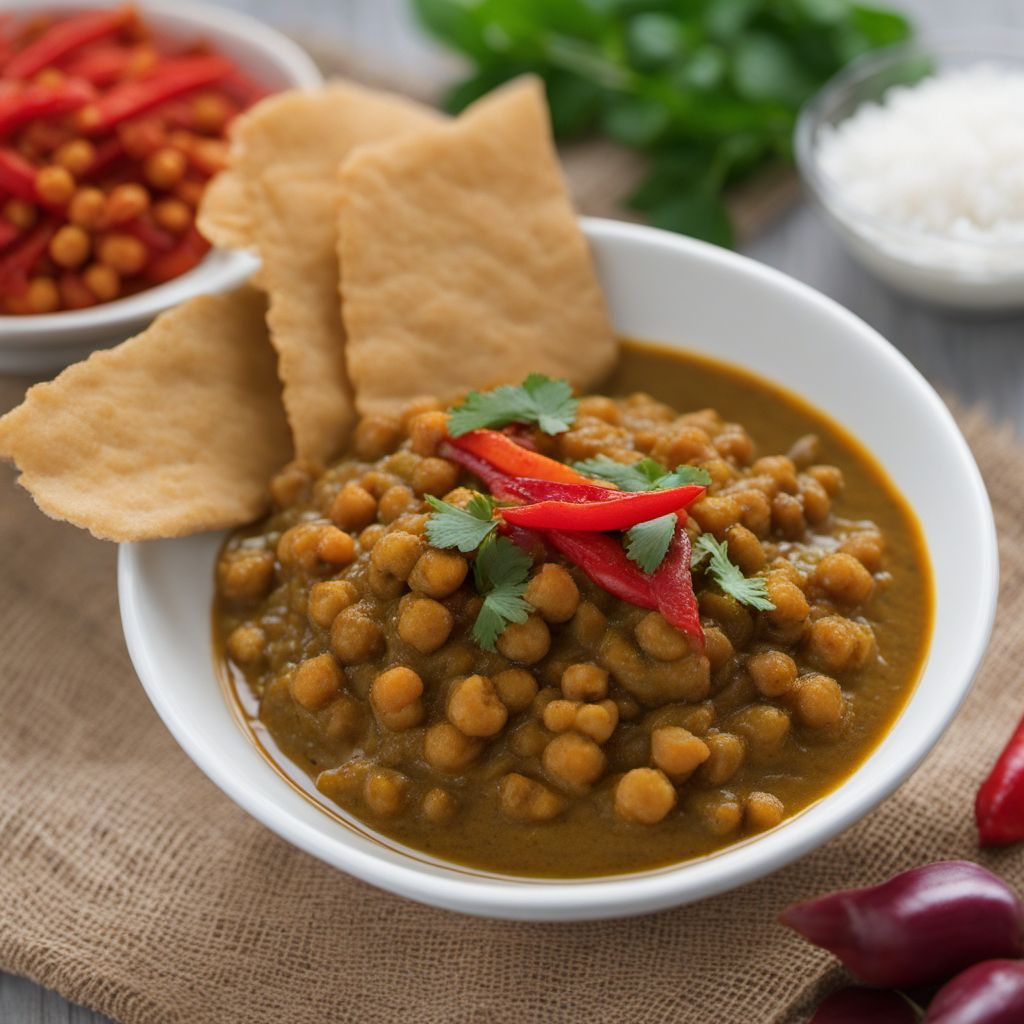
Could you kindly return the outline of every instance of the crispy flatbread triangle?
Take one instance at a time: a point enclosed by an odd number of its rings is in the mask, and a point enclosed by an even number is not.
[[[336,172],[341,161],[358,145],[379,141],[436,124],[442,115],[400,97],[339,81],[313,92],[293,91],[263,100],[233,124],[228,168],[214,179],[204,197],[198,217],[199,228],[213,243],[230,248],[255,248],[263,263],[255,281],[270,294],[269,321],[272,341],[279,354],[286,409],[298,457],[325,464],[343,446],[355,416],[344,356],[344,334],[338,301],[337,218],[340,190]]]
[[[458,120],[383,143],[361,147],[343,164],[340,244],[342,307],[347,333],[347,360],[359,412],[395,413],[409,399],[426,394],[442,396],[519,380],[534,371],[567,378],[581,390],[595,385],[613,368],[617,347],[584,236],[572,208],[554,147],[541,83],[531,77],[514,82],[473,105]]]
[[[112,349],[100,351],[63,371],[54,381],[31,387],[23,403],[0,420],[0,454],[17,462],[21,482],[46,514],[84,528],[103,540],[129,541],[178,536],[248,523],[266,509],[269,479],[292,455],[291,439],[282,404],[274,350],[269,343],[265,323],[265,296],[248,286],[225,295],[197,297],[158,317],[146,331]]]

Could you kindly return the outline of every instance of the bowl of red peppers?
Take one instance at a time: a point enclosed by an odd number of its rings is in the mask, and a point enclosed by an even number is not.
[[[93,348],[116,343],[143,328],[156,314],[196,294],[221,291],[245,280],[256,266],[249,254],[214,251],[195,227],[195,212],[207,182],[223,166],[231,120],[265,95],[286,88],[318,85],[321,76],[310,58],[293,42],[261,23],[233,12],[189,3],[103,6],[92,0],[43,7],[37,0],[13,0],[0,15],[0,370],[34,372],[59,368]]]

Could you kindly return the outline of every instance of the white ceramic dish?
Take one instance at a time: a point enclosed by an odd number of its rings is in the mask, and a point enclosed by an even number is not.
[[[113,345],[142,330],[158,313],[198,294],[214,294],[246,281],[258,264],[253,256],[240,252],[212,251],[197,267],[174,280],[126,298],[84,309],[34,316],[0,316],[0,372],[35,374],[56,370],[86,356],[92,349]],[[323,79],[310,57],[289,38],[252,18],[215,6],[169,0],[145,3],[144,18],[160,32],[175,38],[208,40],[271,90],[295,87],[316,87]],[[106,0],[59,0],[51,5],[40,0],[3,0],[3,10],[37,14],[44,10],[58,13],[103,6]]]
[[[419,901],[479,915],[538,920],[588,919],[640,913],[700,899],[754,880],[806,854],[863,816],[910,774],[942,734],[966,694],[988,640],[995,607],[998,567],[994,526],[988,498],[972,456],[942,401],[905,359],[871,328],[835,303],[790,278],[731,252],[653,229],[602,220],[586,220],[585,226],[617,329],[627,335],[691,349],[745,366],[812,399],[870,447],[919,513],[933,561],[937,592],[935,634],[923,678],[899,721],[863,766],[840,788],[772,832],[712,856],[663,869],[599,880],[555,881],[510,878],[451,866],[347,828],[297,792],[262,756],[235,719],[214,673],[210,637],[213,564],[223,534],[122,546],[119,562],[119,589],[124,630],[135,667],[157,711],[188,754],[231,798],[284,838],[329,863],[374,884]]]

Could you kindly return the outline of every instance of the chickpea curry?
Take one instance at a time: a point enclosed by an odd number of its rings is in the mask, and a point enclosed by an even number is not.
[[[214,635],[233,693],[264,750],[291,776],[307,775],[319,795],[379,833],[438,858],[509,874],[580,877],[647,869],[710,853],[780,824],[842,783],[884,736],[917,681],[932,624],[930,566],[915,518],[873,459],[839,427],[780,389],[733,368],[653,346],[627,343],[605,394],[573,398],[565,382],[529,377],[521,387],[470,395],[453,411],[428,398],[410,403],[400,415],[363,417],[348,456],[327,469],[293,462],[272,481],[273,510],[264,520],[232,533],[218,558]]]

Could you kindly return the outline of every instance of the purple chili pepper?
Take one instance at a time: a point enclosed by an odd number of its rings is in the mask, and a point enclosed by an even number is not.
[[[910,1004],[901,996],[893,991],[856,987],[845,987],[830,994],[819,1006],[809,1024],[908,1024],[916,1024],[917,1016]]]
[[[959,974],[940,989],[934,998],[925,1017],[925,1024],[1021,1024],[1024,1020],[1024,961],[1018,960],[996,959],[976,964]]]
[[[780,919],[810,941],[834,953],[861,982],[884,988],[908,988],[943,982],[965,968],[984,960],[1024,956],[1024,905],[1002,880],[973,862],[947,861],[912,869],[878,886],[840,891],[789,907]]]

